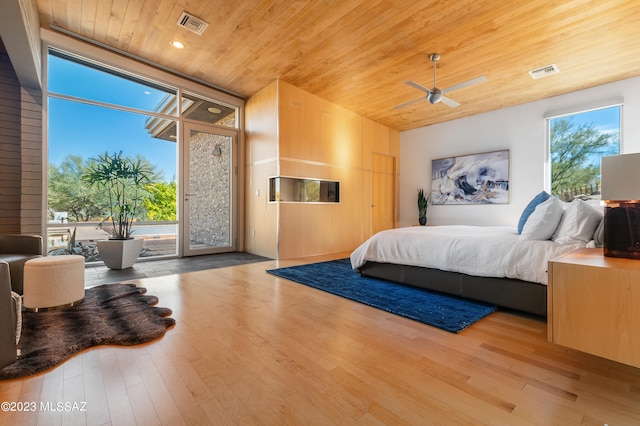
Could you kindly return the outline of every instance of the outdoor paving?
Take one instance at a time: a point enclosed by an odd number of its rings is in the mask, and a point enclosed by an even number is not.
[[[264,257],[242,252],[233,252],[231,253],[226,253],[179,258],[155,260],[139,260],[133,267],[122,270],[112,270],[103,265],[99,266],[87,266],[85,269],[85,287],[90,287],[102,284],[116,282],[175,274],[244,264],[271,260]]]

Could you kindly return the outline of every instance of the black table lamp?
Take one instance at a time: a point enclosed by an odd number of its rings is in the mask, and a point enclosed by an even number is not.
[[[601,157],[601,199],[605,201],[604,222],[604,256],[636,259],[640,259],[640,153]]]

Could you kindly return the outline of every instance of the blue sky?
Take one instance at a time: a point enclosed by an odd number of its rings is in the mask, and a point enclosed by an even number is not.
[[[171,181],[176,175],[176,143],[150,137],[145,127],[146,115],[128,112],[54,98],[50,98],[48,115],[49,119],[48,138],[50,163],[59,164],[70,154],[81,156],[87,159],[102,153],[123,151],[125,155],[134,157],[139,154],[147,158],[163,176],[166,181]],[[49,56],[49,91],[151,111],[156,107],[168,93],[163,90],[119,77],[54,56]]]
[[[605,133],[616,133],[616,138],[612,141],[618,144],[618,150],[615,154],[619,153],[620,145],[619,147],[620,142],[619,138],[620,134],[620,106],[605,108],[579,113],[569,116],[579,125],[588,124],[593,125],[594,128],[600,132]],[[598,153],[590,156],[588,162],[599,167],[601,157],[603,153]]]
[[[612,107],[610,108],[605,108],[582,113],[574,115],[576,121],[581,124],[586,123],[590,123],[594,124],[595,128],[602,132],[613,132],[611,131],[619,132],[620,126],[620,112],[619,107]]]

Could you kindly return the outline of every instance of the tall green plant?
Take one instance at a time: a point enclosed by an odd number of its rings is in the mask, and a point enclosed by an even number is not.
[[[431,194],[430,194],[426,197],[425,198],[424,191],[421,187],[421,189],[418,189],[418,193],[417,202],[418,207],[419,219],[422,218],[426,218],[427,213],[427,209],[429,204]]]
[[[123,156],[121,152],[110,154],[105,152],[97,157],[91,158],[92,162],[84,171],[82,179],[89,188],[106,189],[109,202],[109,218],[112,224],[112,239],[131,239],[133,220],[141,213],[142,202],[145,185],[149,184],[153,174],[151,169],[139,159],[135,160]]]

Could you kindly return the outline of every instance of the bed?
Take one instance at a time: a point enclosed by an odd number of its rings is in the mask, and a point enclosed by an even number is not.
[[[546,316],[547,306],[547,266],[549,261],[577,249],[594,245],[593,236],[601,226],[602,215],[594,207],[577,203],[563,203],[556,199],[546,204],[554,204],[554,214],[552,218],[544,208],[530,212],[522,227],[492,227],[459,225],[443,226],[416,226],[392,229],[377,233],[354,250],[350,257],[352,267],[362,275],[420,287],[484,302],[540,316]]]

